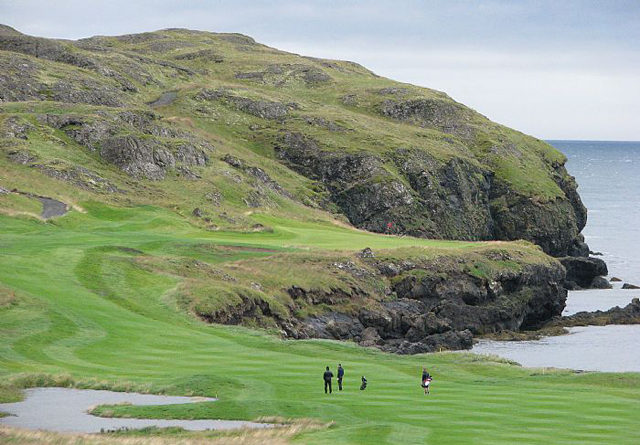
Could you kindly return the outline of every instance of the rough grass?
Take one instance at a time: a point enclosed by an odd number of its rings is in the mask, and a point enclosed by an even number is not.
[[[403,357],[332,341],[284,341],[263,331],[203,324],[176,307],[175,293],[184,277],[141,267],[136,262],[156,258],[197,259],[215,268],[231,268],[268,276],[269,258],[273,258],[275,275],[287,273],[277,259],[280,255],[338,256],[369,246],[392,258],[395,248],[404,247],[403,256],[470,254],[490,248],[527,252],[531,261],[547,258],[527,243],[457,243],[379,236],[328,224],[264,217],[274,231],[258,233],[204,232],[186,223],[179,216],[155,207],[114,208],[94,203],[81,203],[86,213],[74,212],[48,223],[1,216],[0,284],[12,292],[11,303],[0,310],[0,380],[0,400],[16,400],[22,387],[54,385],[221,397],[219,402],[156,407],[110,406],[111,415],[192,419],[209,418],[254,420],[266,416],[313,420],[323,425],[335,422],[331,427],[239,433],[218,437],[204,437],[191,433],[152,432],[104,437],[71,436],[1,429],[0,443],[197,443],[214,439],[213,443],[398,444],[515,444],[636,444],[637,411],[640,407],[639,374],[575,374],[569,371],[525,369],[502,360],[463,353],[445,353]],[[339,361],[347,369],[345,392],[324,396],[320,374],[326,365],[335,367]],[[423,364],[435,375],[432,395],[426,398],[418,385]],[[365,392],[357,391],[359,376],[365,374],[371,383]],[[306,268],[304,280],[313,279],[313,268]],[[252,269],[260,263],[264,270]]]

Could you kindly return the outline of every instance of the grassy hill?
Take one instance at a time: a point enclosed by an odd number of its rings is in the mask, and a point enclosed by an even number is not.
[[[73,184],[62,196],[75,200],[89,197],[110,203],[156,204],[190,213],[197,207],[205,220],[197,223],[212,228],[247,229],[255,223],[247,213],[259,208],[275,214],[327,218],[310,209],[326,210],[358,227],[377,232],[403,233],[421,237],[471,240],[526,239],[541,245],[548,254],[565,255],[584,250],[579,234],[586,220],[586,212],[576,192],[576,184],[563,167],[566,158],[548,144],[497,124],[439,92],[382,78],[355,63],[304,57],[264,46],[245,36],[175,29],[116,37],[94,37],[73,42],[28,37],[6,26],[0,39],[0,107],[9,160],[3,159],[3,170],[16,170],[15,162],[26,167],[17,171],[21,179],[46,188],[41,174]],[[13,178],[3,171],[6,185],[21,186]]]
[[[564,305],[563,269],[553,257],[583,248],[579,235],[586,216],[561,154],[542,142],[491,122],[439,92],[393,82],[350,62],[312,59],[268,48],[243,35],[174,30],[115,37],[95,37],[73,42],[34,38],[0,25],[0,401],[16,400],[22,387],[54,385],[220,396],[220,402],[172,406],[99,408],[101,414],[157,417],[254,419],[275,416],[336,424],[279,430],[267,437],[244,436],[245,443],[445,444],[486,443],[634,444],[639,375],[525,369],[496,359],[451,353],[405,356],[328,340],[282,341],[282,336],[313,336],[296,322],[333,315],[376,319],[385,314],[411,319],[401,335],[463,341],[467,332],[504,329],[550,316]],[[347,390],[330,398],[322,393],[320,371],[339,362],[347,369]],[[75,438],[32,434],[0,428],[0,443],[71,443]],[[374,337],[369,344],[403,353],[438,349],[439,343],[379,343]],[[69,212],[57,218],[42,217],[42,196],[66,203]],[[428,399],[417,385],[423,364],[435,375],[434,392]],[[146,432],[191,441],[210,439],[215,433]],[[413,295],[430,286],[446,306]],[[77,439],[82,443],[123,443],[119,437]],[[355,388],[362,373],[371,384],[365,393]],[[388,313],[398,303],[414,309]],[[381,335],[398,335],[376,324]],[[428,318],[437,309],[448,315]],[[373,258],[358,252],[373,248]]]

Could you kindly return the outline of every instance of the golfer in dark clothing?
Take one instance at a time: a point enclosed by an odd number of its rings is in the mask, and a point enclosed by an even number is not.
[[[337,379],[339,387],[339,391],[342,391],[343,387],[342,388],[342,383],[344,375],[344,370],[341,365],[341,364],[338,365],[337,374]]]
[[[325,394],[328,392],[330,395],[332,392],[332,382],[333,374],[330,370],[328,366],[327,366],[325,371],[323,375],[324,382],[324,386]]]

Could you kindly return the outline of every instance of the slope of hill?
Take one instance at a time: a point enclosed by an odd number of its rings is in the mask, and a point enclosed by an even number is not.
[[[308,213],[309,206],[343,216],[354,226],[372,231],[407,234],[420,237],[469,240],[531,240],[554,256],[586,252],[579,234],[586,221],[586,211],[579,198],[573,178],[564,169],[565,158],[548,144],[494,123],[440,92],[383,79],[355,63],[302,57],[264,46],[245,36],[174,29],[115,37],[95,37],[74,41],[59,41],[25,36],[6,26],[0,36],[0,97],[5,135],[13,136],[8,152],[11,158],[26,166],[21,176],[47,174],[86,190],[82,195],[105,201],[174,205],[183,212],[205,215],[201,226],[239,229],[252,227],[252,219],[243,215],[254,208],[276,212]]]

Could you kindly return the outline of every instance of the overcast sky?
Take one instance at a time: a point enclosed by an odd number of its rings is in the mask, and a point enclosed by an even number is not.
[[[73,39],[97,35],[114,35],[177,27],[223,32],[241,32],[267,45],[306,55],[356,61],[385,77],[441,90],[494,120],[541,138],[558,139],[640,140],[640,0],[471,1],[437,0],[426,1],[274,0],[267,1],[219,0],[0,0],[0,21],[30,35]]]

